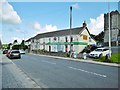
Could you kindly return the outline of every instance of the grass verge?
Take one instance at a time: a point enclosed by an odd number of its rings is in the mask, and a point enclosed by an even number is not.
[[[106,57],[104,56],[100,58],[94,60],[97,61],[104,62],[115,63],[120,64],[120,52],[119,52],[117,53],[112,54],[110,60],[106,60]]]

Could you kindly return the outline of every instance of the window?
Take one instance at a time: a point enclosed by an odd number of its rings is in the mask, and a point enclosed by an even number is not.
[[[103,51],[106,51],[110,49],[108,49],[103,49]]]
[[[71,40],[69,41],[73,42],[73,37],[71,35]]]
[[[67,37],[66,38],[66,42],[68,42]]]
[[[56,39],[58,38],[54,37],[54,41],[58,40]]]
[[[89,38],[85,35],[83,35],[83,40],[87,40]]]
[[[89,37],[89,42],[91,42],[91,37]]]
[[[58,37],[58,43],[60,41],[60,37]]]

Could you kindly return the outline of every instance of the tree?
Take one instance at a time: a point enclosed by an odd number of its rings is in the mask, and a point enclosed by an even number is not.
[[[7,49],[10,49],[10,47],[12,44],[13,43],[9,43]]]
[[[2,47],[2,43],[0,39],[0,50]]]
[[[23,40],[22,39],[21,45],[25,45],[25,41]]]
[[[20,48],[24,50],[28,49],[28,47],[29,46],[25,45],[25,41],[23,39],[20,45]]]
[[[11,47],[13,48],[11,49],[15,50],[19,50],[20,49],[20,45],[15,45]]]
[[[23,39],[21,43],[20,46],[21,44],[21,49],[24,49],[25,45],[25,41]]]
[[[14,44],[18,43],[17,39],[16,41],[15,39],[13,43]]]
[[[104,40],[104,32],[103,31],[97,35],[95,35],[91,34],[91,38],[92,37],[98,42],[103,42]]]

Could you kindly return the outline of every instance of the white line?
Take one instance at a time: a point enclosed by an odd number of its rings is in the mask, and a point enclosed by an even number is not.
[[[104,78],[108,76],[104,75],[92,72],[81,69],[76,68],[72,67],[68,67],[75,70],[77,70],[91,74],[96,75],[101,77],[105,77]]]
[[[53,64],[57,64],[56,63],[47,61],[42,60],[42,62]]]

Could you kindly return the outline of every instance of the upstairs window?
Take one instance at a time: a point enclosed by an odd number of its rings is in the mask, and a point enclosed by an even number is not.
[[[66,40],[64,41],[68,42],[67,37],[65,38]]]
[[[88,36],[87,35],[83,35],[83,40],[88,40]]]
[[[91,42],[91,37],[89,37],[89,42]]]

